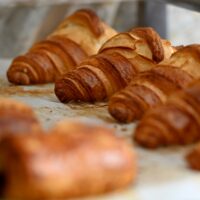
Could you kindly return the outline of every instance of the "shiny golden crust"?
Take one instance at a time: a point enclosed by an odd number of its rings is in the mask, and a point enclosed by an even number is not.
[[[65,19],[58,28],[58,29],[51,34],[50,37],[53,36],[58,35],[62,35],[68,38],[81,45],[81,46],[85,52],[89,55],[91,55],[96,54],[99,49],[104,42],[105,42],[117,33],[117,32],[107,25],[98,17],[94,11],[87,9],[81,9]]]
[[[125,57],[130,59],[135,57],[135,53],[145,57],[156,62],[157,63],[165,59],[168,59],[176,50],[175,48],[171,46],[170,42],[165,40],[161,39],[157,32],[154,29],[147,27],[143,28],[135,28],[133,29],[129,32],[120,33],[110,39],[105,43],[104,44],[99,51],[99,53],[107,53],[118,52],[125,56]]]
[[[200,146],[198,143],[186,156],[186,160],[190,168],[195,169],[193,170],[198,170],[199,172],[200,168]]]
[[[165,102],[168,96],[176,90],[184,88],[195,79],[188,74],[188,73],[176,67],[170,66],[159,66],[149,71],[141,73],[133,79],[129,85],[124,89],[117,93],[112,96],[109,101],[109,113],[116,119],[120,122],[126,123],[134,121],[140,119],[143,115],[148,109],[157,105]]]
[[[13,134],[26,133],[35,132],[39,130],[41,130],[41,128],[37,119],[31,108],[24,104],[16,101],[15,100],[0,98],[0,138],[7,134]]]
[[[66,18],[56,30],[49,36],[44,40],[38,43],[34,44],[32,48],[24,55],[16,57],[13,61],[7,73],[8,80],[15,84],[24,84],[22,85],[36,84],[53,82],[60,76],[67,72],[72,70],[83,60],[89,55],[95,54],[103,43],[117,33],[111,28],[103,23],[93,11],[89,10],[79,10],[70,16]]]
[[[90,58],[84,62],[75,70],[65,75],[59,80],[55,83],[55,93],[61,102],[78,101],[84,101],[91,102],[105,100],[108,98],[114,93],[120,89],[124,88],[135,74],[137,71],[127,59],[119,54],[115,53],[116,54],[99,54]]]
[[[77,11],[67,19],[77,24],[83,25],[84,26],[88,26],[93,34],[97,37],[99,37],[103,35],[105,30],[100,19],[96,14],[94,11],[87,9],[81,9]],[[63,24],[65,27],[66,23],[62,24],[61,24],[60,28],[63,28]]]
[[[85,125],[66,123],[59,125],[53,129],[51,134],[39,134],[35,136],[31,135],[21,135],[17,137],[13,136],[5,138],[0,147],[1,154],[4,165],[3,170],[7,179],[4,189],[4,195],[10,199],[54,199],[80,197],[99,194],[123,188],[130,184],[135,178],[136,170],[135,156],[131,147],[121,139],[115,137],[110,129],[99,127],[94,127]],[[74,124],[77,127],[73,128]]]
[[[134,34],[134,31],[131,32],[120,33],[109,40],[104,44],[97,55],[90,57],[80,64],[77,69],[65,75],[55,83],[55,93],[61,102],[78,101],[82,101],[91,102],[98,101],[107,100],[116,92],[128,85],[131,80],[136,74],[140,72],[149,70],[155,67],[158,60],[158,55],[163,55],[161,59],[165,58],[164,54],[159,54],[157,50],[152,52],[152,49],[149,44],[152,42],[152,46],[156,45],[156,42],[159,42],[158,46],[162,44],[162,52],[167,52],[166,55],[170,55],[168,50],[171,48],[171,53],[174,51],[172,46],[163,45],[164,44],[159,37],[158,39],[158,34],[153,31],[153,29],[145,28],[140,29],[146,33],[141,36],[138,32],[139,28],[134,30],[138,34]],[[157,58],[153,60],[153,56]],[[146,36],[149,32],[149,37]]]
[[[157,105],[157,104],[164,103],[169,95],[176,90],[184,88],[190,83],[196,79],[200,77],[200,45],[190,45],[181,48],[175,53],[167,60],[161,64],[149,71],[144,72],[133,78],[132,82],[123,90],[116,94],[111,97],[109,104],[109,111],[112,116],[116,119],[121,122],[131,122],[140,119],[143,115],[148,109]]]
[[[150,27],[148,28],[135,28],[130,31],[133,35],[137,35],[138,37],[142,38],[146,41],[150,48],[152,52],[153,58],[156,62],[159,62],[163,60],[164,58],[164,48],[163,48],[161,39],[157,32],[156,32]]]
[[[168,65],[172,65],[178,67],[182,69],[188,73],[192,76],[197,79],[200,77],[200,45],[198,44],[194,44],[192,45],[184,46],[174,53],[170,58],[163,61],[159,64]]]
[[[200,81],[198,81],[179,92],[175,92],[174,94],[170,96],[165,105],[160,105],[149,111],[145,115],[142,119],[137,128],[134,137],[135,141],[141,145],[148,148],[155,148],[163,146],[176,145],[186,145],[195,142],[199,141],[200,137],[199,131],[200,129],[200,85]]]

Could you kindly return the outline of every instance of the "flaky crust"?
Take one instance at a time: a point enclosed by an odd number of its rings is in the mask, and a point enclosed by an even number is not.
[[[191,45],[185,46],[181,48],[173,54],[170,58],[163,61],[160,64],[166,65],[170,65],[175,66],[182,69],[188,73],[196,79],[198,79],[200,76],[200,45],[198,44],[193,44]]]
[[[5,135],[9,134],[13,134],[26,133],[36,132],[41,129],[40,125],[32,109],[28,106],[24,104],[14,100],[4,98],[0,98],[0,139]]]
[[[133,29],[129,32],[120,33],[110,39],[105,43],[104,44],[99,51],[99,53],[106,52],[113,52],[119,51],[119,53],[121,49],[121,54],[130,59],[135,57],[135,53],[145,57],[158,63],[163,60],[167,59],[177,50],[173,47],[172,47],[170,42],[166,40],[163,40],[154,29],[149,27],[143,27],[145,28],[138,27],[140,28],[135,28]]]
[[[146,29],[142,28],[135,28],[135,29],[130,30],[131,34],[138,36],[139,38],[143,38],[147,43],[150,49],[151,49],[152,55],[153,60],[156,60],[154,61],[159,62],[163,60],[164,58],[164,50],[160,36],[151,28]]]
[[[200,77],[200,53],[199,49],[200,45],[189,45],[182,48],[172,55],[173,56],[161,64],[149,71],[141,73],[138,76],[134,77],[130,84],[124,89],[112,96],[109,102],[109,111],[112,116],[116,119],[121,122],[131,122],[140,119],[143,115],[148,109],[160,104],[164,103],[169,95],[176,90],[185,88],[191,82]]]
[[[0,150],[4,166],[3,170],[6,175],[6,184],[4,187],[4,193],[7,198],[12,199],[45,199],[81,197],[104,193],[114,190],[123,188],[129,184],[135,179],[136,171],[135,156],[131,146],[121,139],[115,137],[111,130],[105,128],[86,125],[75,123],[69,123],[65,122],[53,128],[51,133],[47,134],[29,135],[11,136],[4,139],[3,143],[1,143]]]
[[[153,109],[149,110],[142,119],[138,126],[134,135],[134,140],[141,145],[148,148],[155,148],[163,146],[176,145],[185,145],[193,143],[199,141],[200,137],[199,131],[200,129],[200,93],[200,81],[198,80],[193,84],[178,92],[176,92],[168,98],[167,102],[163,105],[158,106]]]
[[[124,88],[135,74],[137,73],[136,70],[128,60],[124,57],[117,53],[113,54],[100,54],[96,55],[85,61],[75,70],[65,75],[55,83],[55,93],[61,102],[78,101],[92,102],[106,100],[114,93],[120,89]]]
[[[134,30],[130,32],[121,33],[113,37],[102,46],[97,55],[90,57],[80,64],[77,69],[65,75],[55,83],[55,94],[61,102],[78,101],[94,102],[97,101],[107,100],[116,92],[127,86],[136,74],[140,72],[149,70],[155,67],[157,62],[165,58],[164,53],[168,47],[165,46],[156,32],[149,28],[140,28]],[[159,55],[159,50],[153,51],[153,48],[156,44],[161,47]],[[172,52],[175,50],[170,46]],[[139,30],[144,31],[140,34]],[[158,56],[162,54],[162,56]]]
[[[98,17],[94,11],[87,9],[81,9],[76,12],[64,20],[58,28],[50,37],[53,36],[58,35],[62,35],[81,45],[85,52],[87,52],[89,56],[90,55],[96,54],[99,49],[104,42],[105,42],[117,33],[117,32],[106,24]]]
[[[7,73],[8,80],[15,84],[24,84],[22,85],[36,84],[53,82],[60,76],[67,72],[72,70],[84,59],[89,55],[95,54],[103,43],[117,33],[111,28],[103,23],[93,11],[85,9],[86,10],[79,10],[74,13],[70,16],[65,19],[55,31],[44,40],[33,45],[28,52],[24,55],[16,57],[13,61]]]
[[[142,73],[135,77],[129,85],[124,89],[115,94],[110,98],[109,103],[109,113],[116,119],[120,122],[127,123],[140,119],[148,109],[156,106],[156,105],[164,103],[169,95],[175,91],[175,90],[184,88],[195,79],[184,71],[175,67],[171,66],[160,66],[147,72]]]

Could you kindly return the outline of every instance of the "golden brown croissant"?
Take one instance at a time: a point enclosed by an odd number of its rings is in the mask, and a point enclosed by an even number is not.
[[[138,72],[150,70],[154,67],[157,62],[169,57],[174,50],[170,43],[162,40],[154,30],[150,28],[136,28],[129,32],[125,33],[120,33],[109,40],[103,45],[98,54],[91,57],[82,62],[76,69],[68,73],[56,82],[55,87],[55,93],[61,102],[76,101],[86,101],[91,102],[105,100],[107,99],[117,91],[125,87]]]
[[[91,10],[83,9],[77,11],[73,14],[65,19],[55,31],[44,40],[40,42],[35,44],[25,55],[19,56],[14,59],[7,73],[8,80],[15,84],[37,84],[44,83],[53,82],[61,75],[75,68],[75,66],[88,56],[96,53],[104,42],[111,37],[116,34],[116,31],[111,28],[100,20],[96,14]]]
[[[26,133],[35,132],[41,129],[40,125],[32,109],[28,106],[24,104],[14,100],[4,98],[0,98],[0,138],[5,134],[9,134]]]
[[[135,77],[127,87],[114,95],[110,98],[109,105],[109,111],[112,116],[116,119],[121,122],[129,122],[140,119],[146,111],[150,108],[155,106],[160,103],[164,103],[168,95],[175,91],[176,89],[180,89],[184,88],[195,79],[200,78],[200,45],[190,45],[185,47],[180,48],[177,52],[172,55],[172,57],[161,63],[163,64],[147,72],[144,72]]]
[[[95,195],[126,187],[135,179],[136,169],[135,156],[131,145],[113,135],[112,131],[106,128],[89,126],[90,125],[82,125],[78,123],[73,124],[65,122],[55,127],[50,134],[26,135],[13,136],[5,137],[2,141],[0,147],[0,153],[3,165],[2,171],[5,177],[3,189],[4,195],[9,199],[64,199],[68,198]]]
[[[154,61],[157,63],[161,62],[161,61],[169,58],[176,50],[176,48],[172,47],[170,42],[161,38],[160,37],[159,35],[153,28],[149,27],[137,27],[139,28],[134,28],[128,32],[120,33],[111,38],[106,42],[103,44],[99,51],[99,53],[109,53],[118,52],[125,57],[131,59],[131,57],[134,61],[135,53],[136,53],[144,57]]]
[[[146,112],[146,113],[137,127],[134,136],[135,141],[141,145],[148,148],[155,148],[163,146],[176,145],[186,145],[200,140],[200,79],[191,85],[180,91],[172,93],[164,105],[159,105],[152,109]]]

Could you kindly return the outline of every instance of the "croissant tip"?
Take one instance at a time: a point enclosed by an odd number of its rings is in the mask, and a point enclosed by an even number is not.
[[[156,131],[156,130],[153,129],[149,127],[143,126],[138,128],[137,128],[133,137],[136,142],[140,145],[146,148],[155,149],[161,146],[161,142],[159,137],[156,136],[158,135]]]
[[[13,72],[12,70],[12,72],[8,71],[7,75],[9,82],[10,82],[14,84],[24,85],[28,85],[32,83],[31,82],[30,77],[26,73],[21,71],[17,71]]]
[[[124,104],[119,102],[120,103],[112,103],[110,104],[108,110],[109,108],[109,113],[118,121],[123,123],[127,123],[133,121],[131,120],[130,121],[130,116],[131,114],[131,119],[133,118],[134,118],[134,113],[130,112],[129,113],[129,108],[126,108],[128,107]]]
[[[54,92],[56,96],[60,102],[64,103],[68,102],[67,99],[66,95],[66,91],[64,90],[66,90],[64,86],[63,88],[63,83],[62,79],[60,79],[56,81],[55,84],[54,88]]]
[[[200,152],[195,150],[192,151],[187,154],[186,154],[185,158],[187,161],[189,167],[195,170],[200,170],[200,164],[199,166],[200,161],[199,163],[200,159]]]

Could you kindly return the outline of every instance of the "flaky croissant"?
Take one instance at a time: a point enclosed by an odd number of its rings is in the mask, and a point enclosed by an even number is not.
[[[147,72],[144,72],[135,77],[127,87],[114,95],[110,98],[109,105],[109,111],[112,116],[116,119],[121,122],[131,122],[140,119],[143,115],[148,109],[166,101],[167,96],[176,90],[184,88],[190,83],[196,79],[200,77],[200,45],[189,45],[181,48],[175,53],[167,60],[162,62],[162,64]]]
[[[95,195],[126,187],[135,179],[136,169],[135,156],[131,145],[113,135],[113,132],[107,128],[97,127],[76,123],[74,124],[65,122],[53,128],[52,133],[46,134],[30,135],[8,136],[3,139],[0,146],[0,154],[3,165],[2,171],[6,179],[4,186],[2,187],[4,196],[10,199],[64,199],[68,198]]]
[[[88,58],[84,61],[74,70],[68,73],[56,82],[55,87],[55,93],[61,102],[76,101],[85,101],[90,102],[106,100],[117,91],[125,87],[138,72],[150,70],[154,67],[156,63],[170,56],[174,49],[169,42],[162,40],[154,30],[150,28],[136,28],[129,32],[125,33],[120,33],[109,40],[103,45],[98,54]]]
[[[44,40],[38,43],[34,44],[32,48],[24,55],[16,57],[13,61],[7,73],[8,80],[12,83],[17,84],[22,84],[26,85],[53,82],[61,75],[73,69],[84,59],[89,55],[95,54],[99,49],[103,43],[111,37],[116,34],[116,31],[111,28],[99,19],[97,15],[91,10],[86,9],[82,9],[77,11],[73,14],[65,19],[55,31]]]
[[[180,91],[172,93],[164,105],[159,105],[154,108],[147,111],[137,127],[134,136],[135,141],[141,145],[148,148],[155,148],[163,146],[176,145],[186,145],[200,140],[200,79],[191,85]]]
[[[41,127],[32,109],[28,106],[15,100],[13,100],[5,98],[0,98],[0,139],[6,134],[12,134],[25,133],[36,132],[41,129]]]
[[[169,58],[176,50],[176,48],[172,47],[170,42],[161,38],[159,35],[153,28],[149,27],[137,27],[139,28],[134,28],[128,32],[120,33],[111,38],[106,42],[103,44],[99,51],[99,53],[109,53],[118,52],[125,57],[129,59],[133,59],[134,61],[135,53],[154,61],[158,63]]]

